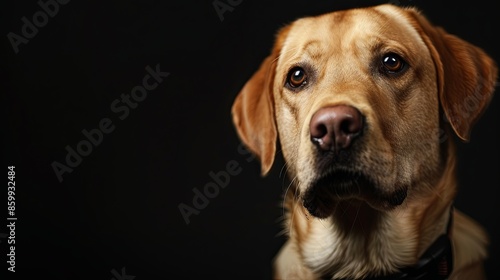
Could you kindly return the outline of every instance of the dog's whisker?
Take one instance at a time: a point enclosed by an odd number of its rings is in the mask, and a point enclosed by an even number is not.
[[[294,182],[297,178],[297,176],[295,176],[291,181],[286,189],[283,197],[282,208],[282,216],[285,216],[285,208],[286,208],[285,206],[287,198],[287,194],[290,188],[293,184]]]
[[[291,211],[289,222],[289,236],[292,237],[293,232],[292,227],[293,229],[293,224],[295,212],[299,210],[296,209],[301,206],[300,205],[299,203],[294,203],[294,208],[289,210]]]
[[[273,58],[272,63],[276,63],[279,59],[282,56],[292,52],[296,52],[299,48],[300,47],[296,47],[292,48],[288,49],[290,50],[285,51],[281,50],[280,54],[274,59]]]
[[[358,217],[361,206],[358,206],[356,212],[355,216],[353,221],[349,232],[352,233],[354,227]],[[351,205],[352,207],[352,203],[350,203]]]
[[[286,169],[285,172],[285,174],[288,169],[288,167],[286,163],[284,163],[280,171],[279,175],[280,179],[284,173],[283,172],[284,169]],[[287,176],[282,177],[284,178]]]

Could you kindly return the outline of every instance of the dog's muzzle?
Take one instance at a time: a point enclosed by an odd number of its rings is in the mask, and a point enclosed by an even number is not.
[[[391,191],[384,191],[377,181],[365,170],[359,162],[357,157],[362,141],[354,145],[355,141],[361,140],[364,127],[364,117],[357,108],[345,105],[338,105],[321,108],[313,114],[310,123],[310,138],[315,148],[315,167],[318,173],[317,177],[307,188],[302,195],[304,207],[314,216],[321,218],[327,217],[333,210],[337,201],[352,199],[365,201],[374,208],[381,210],[391,209],[403,203],[407,195],[407,187],[403,186],[396,187]]]

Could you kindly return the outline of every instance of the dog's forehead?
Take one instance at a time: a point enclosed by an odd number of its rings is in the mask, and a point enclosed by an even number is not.
[[[325,50],[352,50],[355,48],[363,48],[368,49],[374,45],[395,42],[414,43],[423,46],[424,44],[420,36],[408,19],[407,10],[388,4],[374,7],[338,11],[314,17],[303,18],[296,21],[292,24],[282,48],[282,56],[289,59],[294,57],[303,55],[305,53],[309,56],[314,58],[325,54]]]

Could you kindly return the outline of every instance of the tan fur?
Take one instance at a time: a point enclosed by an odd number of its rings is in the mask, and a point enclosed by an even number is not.
[[[455,177],[455,150],[452,137],[447,131],[453,131],[463,140],[469,140],[470,131],[492,98],[497,72],[496,64],[482,50],[432,25],[416,9],[403,9],[389,4],[375,7],[342,11],[300,19],[279,31],[272,51],[236,98],[232,109],[233,121],[241,139],[260,159],[264,176],[270,170],[276,151],[276,143],[279,139],[292,185],[285,198],[287,211],[285,226],[289,239],[275,259],[275,279],[318,279],[322,277],[360,279],[397,272],[398,268],[414,264],[436,238],[446,232],[457,184]],[[378,196],[362,192],[352,197],[332,199],[333,209],[328,217],[320,219],[309,214],[302,202],[305,193],[322,174],[315,164],[317,153],[310,140],[309,124],[315,112],[323,107],[342,105],[355,107],[366,119],[366,129],[355,155],[355,168],[373,178]],[[482,264],[487,255],[487,236],[484,229],[455,209],[451,233],[455,265],[451,279],[484,279]],[[376,72],[381,55],[392,52],[398,53],[409,65],[406,71],[396,77],[387,77]],[[295,91],[284,86],[289,70],[299,64],[309,70],[307,86]],[[402,205],[392,208],[384,198],[397,192],[401,186],[407,189],[407,196]]]

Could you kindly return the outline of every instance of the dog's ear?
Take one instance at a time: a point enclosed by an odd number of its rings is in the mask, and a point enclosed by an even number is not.
[[[275,122],[273,90],[273,83],[275,75],[276,65],[283,42],[289,29],[289,26],[283,28],[277,33],[276,42],[270,55],[264,59],[259,68],[247,82],[237,96],[232,107],[232,118],[238,134],[240,138],[249,150],[255,154],[260,159],[262,175],[266,175],[269,171],[274,161],[276,151],[277,131]]]
[[[449,34],[441,28],[433,26],[429,21],[416,10],[409,10],[415,22],[415,27],[419,32],[430,51],[436,67],[439,90],[439,99],[447,119],[458,137],[465,141],[469,141],[471,128],[484,111],[492,98],[497,77],[497,67],[494,61],[481,49],[453,35]]]

